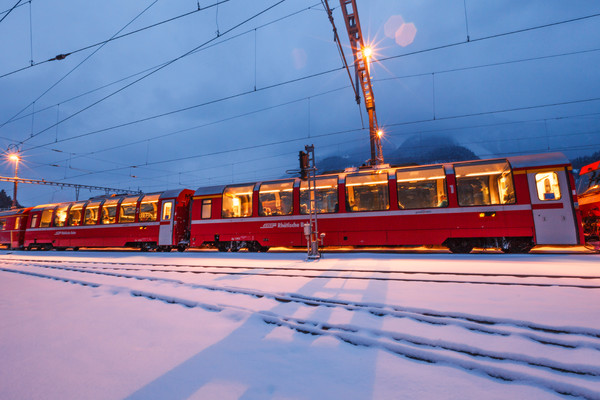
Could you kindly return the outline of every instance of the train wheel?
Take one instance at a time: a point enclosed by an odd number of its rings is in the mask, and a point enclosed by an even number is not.
[[[177,251],[180,252],[184,252],[186,250],[186,246],[184,245],[178,245],[177,247]]]
[[[447,246],[452,253],[461,254],[467,254],[471,252],[474,246],[468,239],[456,239],[452,240],[448,240]]]
[[[248,242],[247,247],[248,251],[251,252],[257,252],[261,251],[262,246],[256,241],[251,241],[253,242]]]
[[[527,253],[533,248],[534,244],[530,238],[503,238],[502,243],[501,250],[505,253],[522,254]]]
[[[240,242],[232,241],[234,242],[231,242],[229,247],[229,251],[234,252],[238,252],[241,248],[242,247]]]
[[[226,252],[228,251],[228,247],[226,243],[219,242],[221,243],[217,243],[216,246],[219,252]]]

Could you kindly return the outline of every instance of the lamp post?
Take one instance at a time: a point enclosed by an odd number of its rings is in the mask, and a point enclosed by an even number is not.
[[[17,153],[13,153],[8,156],[9,160],[14,162],[15,164],[15,171],[14,176],[15,180],[14,183],[14,187],[12,203],[12,207],[10,207],[14,209],[17,208],[17,194],[18,180],[17,182],[18,174],[18,169],[20,158],[18,154]]]

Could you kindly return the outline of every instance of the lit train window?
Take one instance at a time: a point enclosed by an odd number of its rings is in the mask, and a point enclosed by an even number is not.
[[[171,201],[167,201],[169,202],[164,202],[162,206],[162,221],[171,220],[172,214],[173,202]]]
[[[69,205],[67,204],[68,205],[59,206],[57,210],[56,211],[54,218],[54,226],[58,227],[62,227],[66,225],[67,217],[67,210]]]
[[[110,199],[106,200],[102,207],[101,218],[101,224],[111,224],[116,223],[117,205],[120,199]]]
[[[148,195],[143,198],[140,207],[140,213],[139,222],[152,222],[157,220],[158,210],[158,205],[159,193],[154,195]]]
[[[36,227],[38,218],[38,216],[39,215],[35,214],[32,216],[31,223],[30,227],[32,228]]]
[[[229,186],[225,188],[223,193],[222,216],[224,218],[248,217],[252,215],[252,197],[254,185],[233,186]]]
[[[68,225],[71,226],[77,226],[81,225],[81,219],[83,206],[83,202],[78,204],[74,204],[69,211],[68,220]]]
[[[261,184],[259,191],[259,216],[275,216],[288,215],[292,214],[293,206],[293,181],[286,181],[288,182],[266,183]]]
[[[97,223],[99,212],[99,207],[100,201],[96,201],[88,204],[85,209],[84,220],[84,224],[87,225],[93,225]]]
[[[0,221],[0,230],[5,230],[6,228],[6,221],[7,220],[3,219],[1,220]]]
[[[315,190],[316,199],[315,204],[317,213],[333,213],[338,211],[338,178],[337,177],[331,177],[317,178]],[[300,214],[308,214],[310,210],[310,194],[308,181],[301,181],[300,190]]]
[[[54,211],[54,209],[47,209],[42,212],[40,227],[49,227],[51,224],[52,219]]]
[[[135,221],[136,208],[137,204],[138,197],[133,197],[125,198],[122,203],[120,207],[119,218],[119,223],[130,223]]]
[[[507,161],[486,161],[457,165],[454,167],[456,176],[458,201],[460,206],[470,206],[512,204],[516,203],[513,180],[510,166]]]
[[[210,219],[212,215],[212,200],[210,199],[203,199],[202,202],[201,215],[201,219]]]
[[[17,230],[20,228],[21,218],[16,218],[15,220],[15,224],[14,229]]]
[[[396,171],[398,202],[399,209],[415,209],[424,208],[447,207],[448,203],[447,199],[446,184],[446,178],[443,166],[403,169]]]
[[[388,178],[387,173],[371,173],[369,174],[364,174],[350,175],[346,177],[346,209],[353,212],[360,211],[370,211],[385,210],[389,209],[389,201]]]
[[[561,200],[561,195],[557,173],[553,172],[545,172],[543,173],[537,173],[535,176],[537,191],[539,200],[547,201],[548,200]]]

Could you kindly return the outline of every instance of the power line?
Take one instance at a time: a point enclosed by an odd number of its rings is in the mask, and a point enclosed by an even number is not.
[[[134,81],[126,85],[95,102],[85,107],[56,123],[34,134],[20,142],[21,145],[33,138],[66,121],[93,107],[107,99],[148,77],[177,61],[189,55],[193,52],[199,49],[217,39],[221,35],[225,35],[252,20],[265,13],[286,1],[287,0],[281,0],[245,20],[235,25],[231,28],[198,46],[178,57],[172,60],[158,68],[146,74]]]
[[[154,66],[109,83],[54,104],[17,118],[13,118],[0,126],[0,128],[9,123],[31,116],[32,114],[36,114],[57,106],[98,91],[150,71],[163,66],[169,62],[169,61]],[[270,21],[251,29],[229,37],[218,42],[204,47],[191,53],[193,54],[212,48],[257,30],[297,15],[303,12],[313,9],[321,3],[317,3],[310,6],[278,18]],[[202,8],[202,10],[214,6],[213,5]]]
[[[240,93],[202,103],[151,116],[89,132],[52,142],[35,146],[28,149],[30,150],[76,139],[139,123],[183,112],[213,104],[269,89],[328,74],[342,70],[345,67],[340,67],[334,69],[328,70],[263,87],[252,90],[245,91]],[[533,57],[522,59],[464,67],[402,76],[389,78],[375,79],[375,82],[431,75],[433,73],[437,74],[455,72],[488,67],[545,59],[582,54],[592,52],[600,51],[600,48],[580,51],[543,56]],[[317,94],[312,97],[320,96]],[[425,122],[430,120],[418,121]],[[196,129],[196,127],[188,129]],[[264,110],[269,110],[269,107]]]
[[[204,11],[220,4],[232,1],[230,0],[220,0],[222,1],[201,8],[199,7],[194,10],[156,23],[118,36],[113,36],[109,39],[74,50],[69,52],[61,53],[50,59],[36,63],[32,63],[31,65],[0,75],[0,78],[2,78],[38,65],[52,61],[63,60],[69,56],[98,46],[102,46],[108,43],[143,31],[149,29],[183,18],[201,11]]]
[[[73,68],[66,74],[56,82],[52,85],[40,95],[32,102],[27,105],[16,114],[7,121],[0,126],[1,128],[16,117],[21,114],[24,110],[28,108],[33,104],[34,104],[66,78],[95,54],[107,43],[111,40],[109,40],[103,44]],[[118,31],[113,37],[117,35],[142,15],[155,4],[159,1],[155,0],[136,16]],[[33,59],[32,62],[33,65]]]
[[[600,16],[600,13],[597,13],[581,17],[560,21],[553,23],[547,24],[506,32],[458,42],[438,46],[426,49],[418,50],[394,56],[391,56],[379,59],[381,61],[389,60],[439,50],[463,45],[469,43],[473,43],[496,38],[527,32],[570,23],[598,17]]]
[[[20,4],[22,0],[18,0],[17,2],[12,8],[5,12],[5,14],[0,20],[0,24],[18,5],[19,7],[19,2]]]

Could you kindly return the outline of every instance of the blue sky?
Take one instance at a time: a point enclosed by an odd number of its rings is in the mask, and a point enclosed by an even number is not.
[[[26,2],[6,15],[18,0],[0,0],[0,76],[0,108],[0,147],[20,146],[23,157],[19,177],[151,191],[280,178],[297,166],[297,152],[314,143],[317,157],[337,156],[367,159],[369,151],[367,116],[362,104],[358,107],[335,44],[332,29],[320,1],[230,0],[215,6],[216,0],[167,0],[83,2],[72,0]],[[357,0],[364,37],[378,45],[372,75],[378,121],[385,131],[384,155],[417,136],[424,147],[447,135],[482,158],[560,150],[572,158],[600,150],[600,23],[600,3],[581,0],[571,1]],[[25,205],[74,200],[74,189],[20,185],[18,198]],[[352,59],[338,1],[330,1],[347,59]],[[185,14],[191,14],[104,44],[78,51],[105,40]],[[11,163],[3,163],[0,175],[13,176]],[[71,51],[63,61],[42,62]],[[11,194],[12,185],[4,182],[0,186]],[[99,194],[82,191],[80,197]]]

